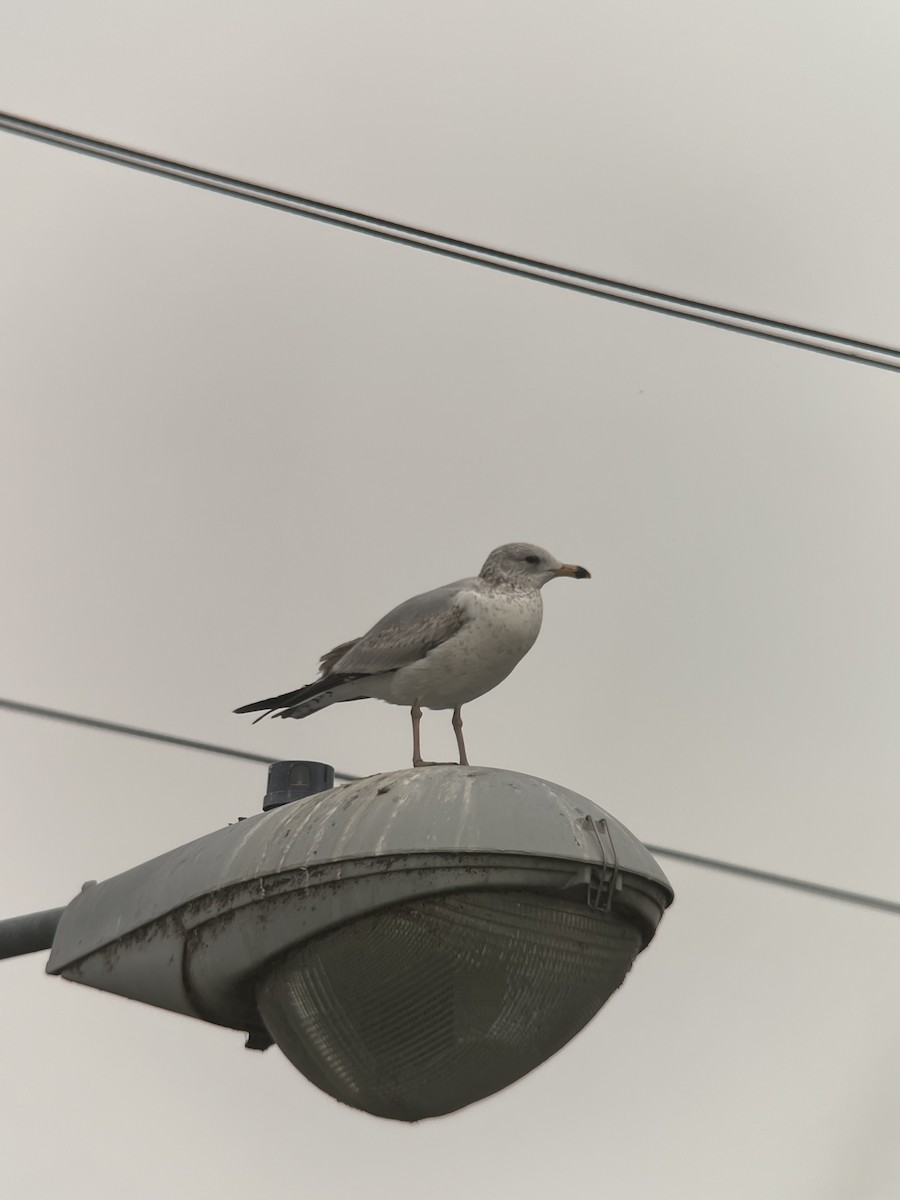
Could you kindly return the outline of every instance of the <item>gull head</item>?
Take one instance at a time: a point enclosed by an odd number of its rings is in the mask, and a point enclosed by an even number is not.
[[[543,548],[529,543],[509,543],[501,546],[491,552],[480,571],[480,577],[490,583],[512,583],[522,586],[541,587],[550,580],[557,577],[569,577],[579,579],[591,578],[590,572],[580,566],[561,562]]]

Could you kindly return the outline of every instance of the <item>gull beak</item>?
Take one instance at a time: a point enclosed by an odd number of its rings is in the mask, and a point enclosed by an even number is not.
[[[592,578],[590,572],[582,566],[571,564],[562,564],[554,573],[554,577],[570,577],[578,579]]]

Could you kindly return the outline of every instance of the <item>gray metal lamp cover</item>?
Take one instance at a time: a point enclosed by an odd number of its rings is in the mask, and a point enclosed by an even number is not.
[[[246,1032],[261,1045],[270,1033],[294,1064],[324,1091],[375,1114],[410,1121],[454,1110],[504,1087],[556,1051],[588,1021],[622,981],[637,954],[649,942],[674,892],[645,846],[594,803],[557,785],[509,771],[450,766],[411,769],[364,779],[290,803],[194,841],[80,893],[63,913],[47,968],[50,973]]]

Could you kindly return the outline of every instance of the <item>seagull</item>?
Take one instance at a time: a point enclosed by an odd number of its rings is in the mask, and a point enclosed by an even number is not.
[[[487,693],[505,679],[533,645],[542,624],[541,587],[555,577],[591,578],[585,567],[560,562],[545,550],[528,543],[509,543],[491,551],[478,576],[457,581],[412,598],[397,606],[362,636],[340,644],[320,657],[320,679],[301,688],[236,708],[238,714],[261,711],[259,720],[266,716],[300,719],[332,704],[371,698],[411,708],[414,768],[440,764],[422,761],[420,742],[421,709],[453,710],[452,722],[459,753],[459,766],[469,766],[463,737],[462,706]]]

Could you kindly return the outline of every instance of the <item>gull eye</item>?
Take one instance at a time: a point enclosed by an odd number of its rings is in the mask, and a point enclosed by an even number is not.
[[[524,561],[533,565],[537,565],[540,560],[538,556],[533,554],[531,555],[526,555]]]

